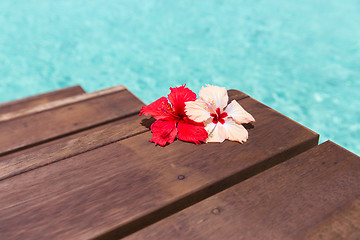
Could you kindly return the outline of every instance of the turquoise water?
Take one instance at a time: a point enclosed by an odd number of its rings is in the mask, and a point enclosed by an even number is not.
[[[80,84],[89,92],[123,83],[139,97],[148,103],[169,92],[168,88],[185,83],[196,92],[206,83],[238,89],[246,93],[321,134],[321,141],[330,139],[360,155],[360,2],[356,0],[306,0],[300,1],[278,0],[222,0],[190,1],[128,0],[124,1],[98,0],[63,0],[59,1],[43,0],[0,0],[0,102],[11,100],[71,85]]]

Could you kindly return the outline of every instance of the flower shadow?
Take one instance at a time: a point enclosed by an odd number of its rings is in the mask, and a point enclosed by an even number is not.
[[[155,118],[151,117],[150,118],[144,119],[141,120],[141,125],[149,129],[150,130],[151,130],[151,126],[156,120]],[[163,146],[156,144],[155,144],[156,146],[165,147],[169,145],[169,143],[165,143],[167,144]],[[177,137],[176,139],[173,141],[177,141]]]
[[[248,130],[249,129],[253,129],[254,127],[255,126],[251,123],[247,123],[245,124],[241,124],[245,127],[244,128]]]
[[[157,120],[152,117],[149,117],[151,118],[141,120],[141,125],[149,129],[150,129],[151,125]]]

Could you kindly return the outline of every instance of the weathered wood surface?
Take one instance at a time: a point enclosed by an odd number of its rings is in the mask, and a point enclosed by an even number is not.
[[[127,118],[118,121],[103,125],[75,134],[58,139],[30,148],[0,157],[0,180],[49,164],[87,151],[119,140],[131,136],[147,131],[143,126],[138,123],[142,121],[148,119],[135,116]],[[244,93],[236,90],[229,90],[229,103],[233,100],[239,100],[249,96]]]
[[[53,139],[102,124],[134,114],[137,114],[143,103],[129,91],[123,88],[116,87],[115,89],[102,90],[99,92],[90,93],[73,97],[77,100],[74,102],[65,98],[65,103],[54,105],[44,110],[6,121],[0,122],[0,156],[22,148],[32,146]]]
[[[229,91],[228,89],[229,103],[233,100],[240,100],[244,98],[249,97],[248,95],[240,91],[234,89],[230,89]]]
[[[15,118],[20,117],[26,115],[34,114],[53,109],[71,104],[76,103],[77,103],[105,95],[106,95],[118,92],[127,89],[123,86],[121,85],[109,88],[100,90],[99,91],[82,94],[49,102],[44,104],[42,104],[16,112],[13,112],[8,114],[4,114],[0,115],[0,122],[11,120]]]
[[[41,94],[21,99],[3,103],[0,103],[0,116],[7,114],[9,119],[12,114],[16,116],[21,115],[21,113],[27,110],[38,106],[44,104],[62,99],[79,95],[86,93],[81,87],[77,85],[78,86],[74,86],[61,89]]]
[[[86,239],[96,237],[107,239],[117,238],[131,233],[233,185],[317,144],[318,135],[249,97],[240,100],[241,105],[252,114],[257,121],[249,131],[249,141],[243,144],[227,141],[221,144],[211,143],[198,146],[188,143],[177,141],[165,147],[157,147],[150,143],[151,133],[147,132],[92,150],[4,180],[0,181],[0,239]]]
[[[360,158],[331,142],[326,142],[298,156],[228,189],[134,234],[125,239],[192,239],[196,240],[221,239],[272,239],[276,240],[289,239],[299,239],[354,240],[360,239]]]
[[[149,130],[140,125],[139,122],[147,118],[135,115],[126,118],[74,134],[26,149],[19,151],[0,157],[0,180],[49,164],[58,161],[62,160],[93,149],[124,139]]]

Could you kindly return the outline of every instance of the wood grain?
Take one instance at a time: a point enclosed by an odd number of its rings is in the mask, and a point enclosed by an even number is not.
[[[135,115],[126,118],[74,134],[26,149],[19,151],[0,157],[0,181],[6,178],[14,176],[33,169],[53,163],[102,146],[106,145],[149,130],[145,128],[139,123],[146,118]]]
[[[231,186],[284,160],[299,152],[307,150],[317,144],[318,135],[249,97],[240,100],[243,107],[253,115],[257,121],[249,131],[249,141],[244,144],[227,141],[221,144],[211,143],[198,146],[188,143],[177,141],[164,148],[148,143],[152,133],[146,132],[70,158],[0,181],[0,239],[87,239],[96,237],[106,239],[114,239],[131,233]]]
[[[19,115],[27,109],[33,108],[38,106],[44,104],[66,98],[71,97],[85,93],[81,86],[76,86],[68,87],[53,91],[33,96],[21,99],[3,103],[0,104],[0,117],[6,114],[8,115],[12,114]]]
[[[141,239],[244,239],[272,239],[276,240],[289,239],[322,239],[331,240],[360,239],[360,158],[331,142],[326,142],[304,153],[224,191],[134,234],[127,238],[127,240]]]
[[[99,125],[138,113],[140,108],[144,105],[141,101],[126,89],[117,89],[119,90],[104,92],[102,89],[102,94],[89,93],[91,97],[81,98],[81,100],[60,105],[39,112],[33,113],[29,115],[18,117],[9,121],[0,122],[0,156],[22,148],[32,146],[53,139]]]
[[[0,157],[0,180],[17,175],[30,170],[79,154],[98,147],[103,146],[108,144],[149,130],[138,123],[144,121],[148,118],[133,116],[114,122],[96,127],[85,131],[48,142],[20,151],[19,151]],[[249,96],[244,93],[236,90],[229,90],[229,103],[233,100],[239,100]]]
[[[244,98],[249,97],[248,95],[240,91],[234,89],[230,89],[229,91],[228,89],[229,103],[233,100],[240,100]]]
[[[24,109],[20,111],[14,112],[12,112],[8,114],[4,114],[0,116],[0,122],[12,120],[15,118],[20,117],[27,115],[34,114],[49,110],[53,110],[53,109],[80,102],[85,101],[106,95],[107,95],[121,91],[126,89],[124,86],[120,85],[118,86],[117,86],[97,91],[84,94],[82,94],[61,99],[38,105],[30,108]]]

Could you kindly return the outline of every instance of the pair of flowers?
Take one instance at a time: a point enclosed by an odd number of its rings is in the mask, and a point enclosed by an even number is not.
[[[243,143],[248,139],[248,132],[241,124],[255,121],[251,114],[245,111],[235,99],[228,105],[228,96],[226,88],[209,85],[201,88],[198,100],[196,94],[184,85],[180,87],[170,88],[171,91],[167,98],[163,97],[148,105],[141,108],[140,115],[150,115],[157,120],[151,125],[151,129],[153,136],[150,141],[162,146],[172,143],[177,136],[179,140],[200,144],[202,142],[222,142],[226,139]]]

